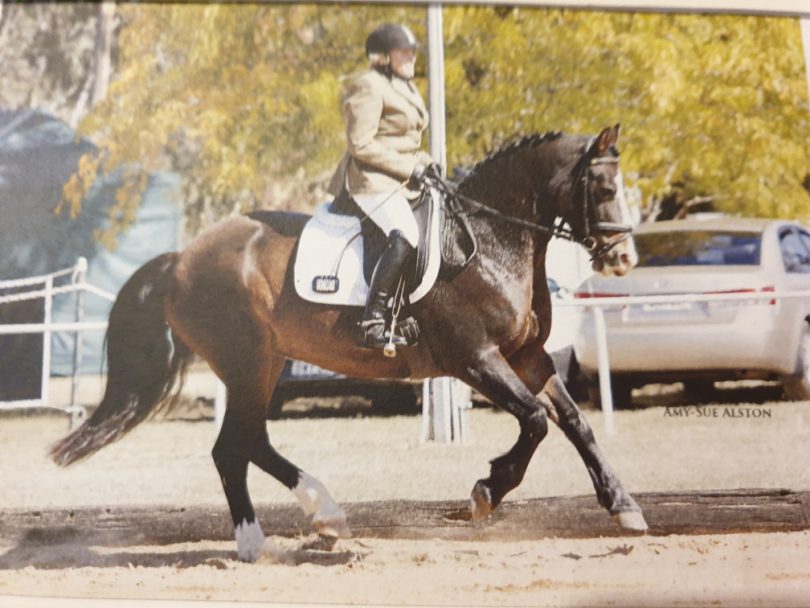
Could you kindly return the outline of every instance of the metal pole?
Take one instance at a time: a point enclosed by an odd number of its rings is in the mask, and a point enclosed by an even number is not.
[[[615,425],[610,377],[610,371],[608,355],[605,318],[604,317],[604,312],[600,306],[596,306],[592,308],[594,316],[597,345],[597,355],[601,403],[605,421],[605,428],[608,435],[615,435]]]
[[[430,113],[429,146],[430,156],[445,169],[446,167],[446,147],[443,38],[442,9],[441,4],[430,4],[427,10],[428,108]],[[448,443],[452,440],[451,390],[449,378],[437,378],[425,381],[428,385],[427,389],[423,389],[423,417],[428,416],[430,420],[423,420],[423,437]],[[424,428],[430,428],[432,432],[425,433]],[[427,397],[430,401],[425,403]]]
[[[441,4],[432,4],[427,7],[428,61],[428,84],[430,121],[429,136],[429,149],[432,158],[446,169],[446,135],[445,112],[444,69],[442,8]]]
[[[800,17],[800,26],[803,45],[807,82],[808,92],[808,110],[810,110],[810,17]]]
[[[461,444],[463,439],[461,427],[461,416],[462,400],[461,381],[451,377],[449,381],[450,387],[451,408],[452,420],[452,443]]]
[[[430,423],[431,411],[431,383],[430,379],[427,379],[422,382],[422,421],[420,437],[420,442],[423,443],[431,439],[431,427]]]
[[[444,377],[436,380],[440,386],[441,397],[439,401],[441,405],[441,418],[437,417],[437,421],[441,419],[441,436],[444,443],[452,443],[452,412],[451,414],[452,402],[451,378]]]
[[[51,361],[51,339],[52,335],[51,331],[52,315],[53,281],[53,276],[47,276],[45,283],[45,299],[44,322],[45,328],[43,332],[43,355],[42,374],[41,397],[45,405],[49,405],[49,385]]]

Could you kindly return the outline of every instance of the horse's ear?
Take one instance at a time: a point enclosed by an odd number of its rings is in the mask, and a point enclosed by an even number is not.
[[[602,130],[594,143],[594,147],[596,151],[596,156],[602,156],[607,152],[610,147],[615,145],[618,139],[620,128],[620,124],[617,124],[612,127],[608,127]]]
[[[621,127],[620,123],[616,123],[611,129],[612,146],[613,145],[615,146],[616,142],[617,143],[620,132]]]

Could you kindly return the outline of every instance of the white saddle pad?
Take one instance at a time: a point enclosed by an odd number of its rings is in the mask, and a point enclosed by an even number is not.
[[[317,207],[313,216],[306,225],[301,235],[294,267],[294,282],[297,295],[308,301],[333,305],[364,306],[369,288],[363,273],[363,246],[359,219],[353,216],[332,214],[328,211],[330,203],[323,203]],[[429,258],[422,281],[409,298],[414,303],[426,295],[437,279],[441,261],[440,244],[440,215],[437,194],[433,192],[435,208],[427,234],[430,241]],[[333,281],[319,277],[338,277],[337,289],[333,292],[316,291],[316,282],[321,281],[320,286]]]

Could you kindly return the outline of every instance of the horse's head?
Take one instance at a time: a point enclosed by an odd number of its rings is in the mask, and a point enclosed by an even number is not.
[[[586,143],[581,157],[574,169],[574,197],[570,208],[564,218],[571,228],[574,238],[587,249],[591,256],[593,270],[605,275],[623,276],[636,265],[638,258],[632,236],[631,217],[626,203],[619,164],[619,154],[615,146],[620,128],[619,124],[602,130],[598,137]]]

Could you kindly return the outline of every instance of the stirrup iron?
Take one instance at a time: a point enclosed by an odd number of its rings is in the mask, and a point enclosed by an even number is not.
[[[388,335],[388,340],[383,349],[384,356],[391,358],[395,358],[397,354],[395,340],[402,345],[407,345],[409,341],[403,336],[398,336],[396,331],[398,327],[398,318],[401,311],[404,298],[405,282],[404,278],[400,276],[396,289],[391,312],[391,317]]]

